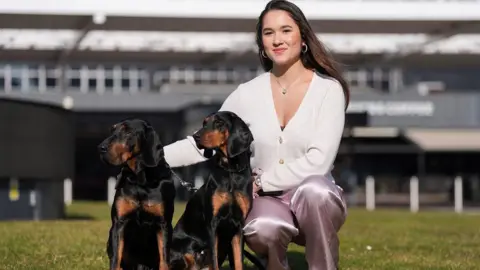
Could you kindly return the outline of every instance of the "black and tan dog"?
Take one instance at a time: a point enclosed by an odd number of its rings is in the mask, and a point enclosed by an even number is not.
[[[159,269],[164,270],[168,269],[169,252],[168,250],[171,239],[172,225],[171,225],[174,209],[175,188],[173,178],[173,173],[163,157],[163,147],[154,129],[145,121],[135,119],[124,121],[114,125],[111,131],[111,135],[99,145],[99,151],[102,159],[109,164],[122,167],[118,180],[113,204],[111,210],[111,226],[107,246],[107,252],[110,262],[110,270],[136,270],[141,266],[151,269]]]
[[[192,196],[188,202],[185,211],[176,225],[174,229],[171,250],[171,270],[190,270],[207,268],[217,270],[228,254],[230,265],[236,269],[243,269],[243,230],[245,219],[251,208],[252,200],[252,173],[250,165],[250,145],[254,139],[246,123],[234,113],[222,111],[212,114],[204,120],[202,128],[193,135],[199,148],[207,152],[215,151],[215,155],[209,159],[207,164],[210,174],[205,184],[196,192]]]

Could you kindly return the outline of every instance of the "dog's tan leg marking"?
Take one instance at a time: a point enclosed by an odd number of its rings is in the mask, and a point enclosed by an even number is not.
[[[243,215],[244,220],[245,220],[248,214],[250,207],[250,201],[247,196],[239,192],[236,192],[235,195],[235,199],[241,210]]]
[[[115,203],[116,204],[117,214],[119,218],[121,218],[127,215],[135,210],[138,206],[138,202],[137,202],[131,198],[126,197],[122,197],[122,198],[117,199]],[[117,261],[117,265],[116,270],[121,270],[120,266],[123,256],[124,245],[124,241],[123,232],[121,232],[119,236],[117,254],[118,254]]]
[[[160,259],[159,266],[159,270],[168,270],[168,268],[165,258],[163,250],[164,250],[164,244],[163,233],[161,230],[157,232],[157,238],[159,255]]]
[[[221,192],[217,191],[213,194],[212,199],[213,213],[213,217],[217,215],[222,206],[230,204],[232,202],[232,198],[230,194],[227,192]],[[215,236],[215,245],[214,250],[217,255],[215,259],[216,261],[217,259],[217,269],[214,270],[218,270],[218,242],[218,236]]]
[[[216,216],[218,213],[221,207],[230,203],[231,203],[232,199],[230,194],[226,192],[217,192],[217,191],[213,194],[212,198],[213,214],[213,216]]]
[[[237,270],[241,270],[243,269],[242,252],[240,242],[240,237],[238,234],[233,237],[231,242],[234,260],[234,269]]]
[[[164,215],[164,207],[163,203],[159,202],[151,201],[147,201],[142,204],[142,208],[147,212],[158,217],[163,217]],[[159,265],[160,265],[159,269],[162,270],[168,270],[168,268],[165,257],[164,250],[164,244],[163,233],[161,230],[157,232],[157,238],[159,257],[160,258]]]

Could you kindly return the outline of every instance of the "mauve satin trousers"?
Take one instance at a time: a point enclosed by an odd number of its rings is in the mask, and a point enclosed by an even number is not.
[[[347,207],[343,195],[343,191],[329,177],[321,176],[313,176],[304,180],[302,184],[278,197],[258,197],[254,199],[252,209],[247,218],[244,229],[245,242],[259,257],[266,260],[268,270],[274,270],[289,269],[286,253],[290,241],[305,246],[305,255],[310,270],[327,270],[338,269],[339,253],[339,239],[337,233],[345,221],[347,214]]]

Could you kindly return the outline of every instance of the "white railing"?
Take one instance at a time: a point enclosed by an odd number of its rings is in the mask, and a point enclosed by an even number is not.
[[[142,91],[159,90],[165,84],[237,84],[247,81],[264,72],[262,68],[225,68],[172,67],[164,70],[150,71],[132,66],[128,67],[119,66],[109,67],[102,66],[92,67],[83,66],[76,68],[66,67],[64,71],[60,67],[48,68],[44,65],[36,66],[20,65],[0,64],[0,91],[7,92],[17,91],[24,92],[39,92],[56,91],[64,89],[84,93],[95,92],[101,94],[108,91],[115,93],[124,92],[136,93]],[[398,85],[394,81],[400,78],[398,69],[389,70],[379,68],[371,70],[364,69],[345,71],[345,77],[353,89],[371,88],[389,92],[391,85]]]
[[[99,66],[95,68],[89,68],[85,66],[78,68],[67,68],[63,71],[60,67],[48,68],[43,65],[38,66],[18,65],[7,65],[0,65],[0,91],[9,92],[13,91],[30,92],[36,92],[57,91],[63,89],[67,89],[83,93],[92,92],[102,93],[106,91],[118,92],[127,91],[134,93],[142,90],[146,90],[149,85],[149,74],[147,71],[133,67],[124,68],[117,66],[110,68]]]
[[[417,176],[413,176],[410,178],[409,199],[409,204],[410,212],[415,213],[419,211],[421,207],[421,198],[422,194],[420,193],[419,184],[419,179]],[[372,176],[368,176],[365,181],[365,206],[368,211],[374,211],[376,208],[376,197],[378,196],[375,191],[375,178]],[[464,210],[463,201],[464,203],[463,194],[463,180],[461,176],[457,176],[454,180],[454,201],[453,210],[457,213],[462,213]],[[388,196],[393,197],[392,194]]]
[[[421,195],[419,187],[419,178],[413,175],[410,179],[409,202],[410,200],[409,206],[410,212],[415,213],[419,212],[421,208]],[[374,211],[376,208],[376,196],[378,196],[375,191],[375,178],[372,176],[367,176],[365,183],[365,206],[368,211]],[[454,180],[454,203],[452,210],[457,213],[464,213],[463,185],[463,181],[462,177],[458,176]],[[72,193],[73,195],[73,190],[72,181],[69,179],[64,179],[64,202],[67,206],[72,204],[73,200]],[[116,177],[111,177],[106,180],[107,190],[107,202],[110,206],[113,203],[116,183]],[[204,180],[201,176],[196,176],[194,182],[197,188],[203,184]],[[355,202],[355,198],[347,197],[353,202]],[[354,205],[350,205],[351,208]]]

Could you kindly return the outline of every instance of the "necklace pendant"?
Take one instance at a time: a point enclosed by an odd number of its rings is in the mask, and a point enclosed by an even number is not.
[[[287,92],[287,90],[286,89],[282,89],[282,93],[284,96]]]

